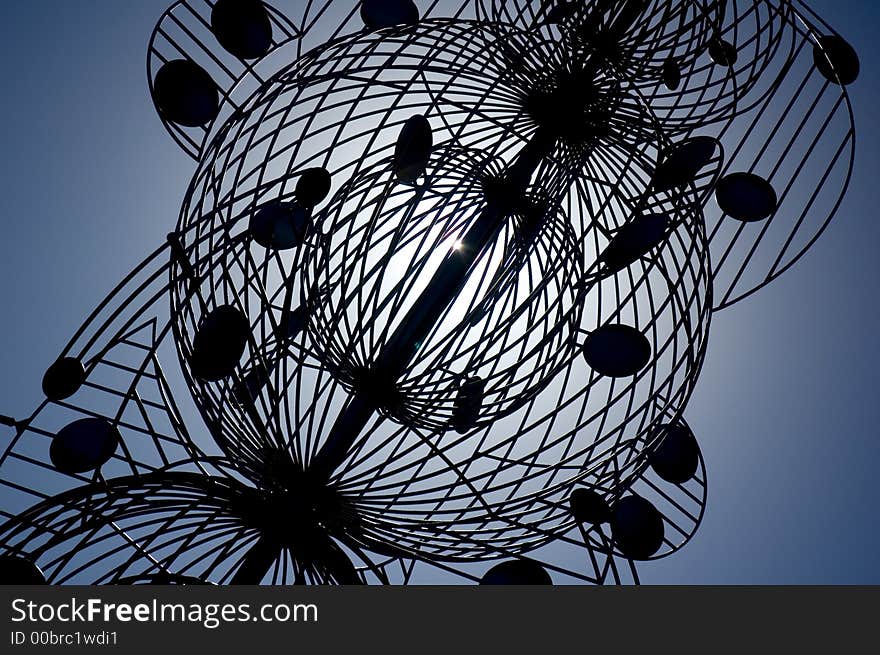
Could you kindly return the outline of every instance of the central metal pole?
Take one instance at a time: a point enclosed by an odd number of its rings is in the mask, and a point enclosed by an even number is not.
[[[490,198],[486,206],[461,240],[461,247],[450,250],[419,297],[413,304],[376,358],[371,369],[383,381],[397,380],[409,365],[432,328],[440,319],[443,313],[458,295],[468,279],[473,266],[484,250],[491,246],[512,210],[494,198]],[[340,465],[350,447],[377,409],[364,392],[358,391],[333,425],[326,441],[309,465],[310,470],[328,476]],[[557,140],[540,127],[505,172],[505,180],[513,193],[523,194],[533,174],[544,158],[552,152]]]

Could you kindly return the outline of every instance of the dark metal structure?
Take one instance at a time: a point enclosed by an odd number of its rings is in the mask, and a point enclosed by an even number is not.
[[[834,215],[850,178],[855,134],[845,87],[858,77],[859,60],[848,44],[800,2],[780,0],[305,0],[282,12],[258,0],[179,0],[162,16],[149,44],[148,71],[151,94],[167,131],[198,164],[175,229],[94,311],[44,377],[45,400],[27,419],[2,419],[15,432],[0,458],[5,504],[0,534],[1,580],[70,583],[412,583],[452,578],[490,583],[639,582],[634,562],[666,556],[684,545],[699,526],[706,502],[706,474],[697,442],[682,416],[703,360],[711,314],[759,290],[802,256]]]

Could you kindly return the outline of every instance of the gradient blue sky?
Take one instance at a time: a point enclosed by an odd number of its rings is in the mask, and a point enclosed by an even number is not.
[[[709,473],[709,505],[701,531],[680,554],[639,568],[645,583],[880,583],[880,524],[877,511],[880,489],[874,479],[880,458],[880,403],[877,399],[880,353],[877,342],[880,223],[876,217],[880,201],[880,135],[875,114],[880,98],[880,4],[872,0],[815,0],[810,4],[854,45],[861,57],[862,76],[850,89],[857,120],[857,160],[851,188],[834,223],[805,259],[764,291],[714,317],[706,365],[686,415],[701,442]],[[144,57],[151,28],[170,0],[31,0],[0,3],[0,66],[6,90],[0,109],[3,238],[0,242],[0,299],[4,311],[0,329],[0,414],[27,415],[40,399],[41,375],[98,300],[173,228],[194,164],[164,132],[148,96]],[[275,0],[280,9],[300,0]]]

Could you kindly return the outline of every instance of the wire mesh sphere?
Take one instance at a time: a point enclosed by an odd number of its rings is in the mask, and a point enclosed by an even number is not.
[[[279,458],[323,476],[362,517],[364,540],[378,547],[394,543],[434,557],[475,558],[528,547],[573,524],[570,515],[548,510],[579,480],[594,476],[622,442],[637,436],[670,406],[683,407],[702,359],[709,293],[709,272],[698,195],[720,157],[714,148],[679,178],[663,181],[654,173],[674,148],[642,102],[627,93],[627,82],[598,72],[584,93],[574,93],[580,68],[565,59],[557,45],[510,28],[440,20],[342,40],[277,75],[217,133],[193,181],[178,228],[182,243],[171,307],[179,348],[205,418],[232,461],[260,484],[274,485],[271,460]],[[203,343],[230,356],[220,375],[206,375],[194,365]],[[308,198],[303,178],[320,169],[332,180],[329,200]],[[254,228],[275,221],[299,226],[281,234]],[[565,117],[585,118],[590,129],[572,132]],[[570,104],[551,113],[559,99]]]
[[[321,215],[317,227],[323,234],[322,246],[311,250],[306,267],[306,288],[318,290],[308,313],[309,336],[318,357],[349,390],[369,393],[380,410],[405,426],[431,430],[455,429],[463,433],[509,413],[535,396],[571,357],[575,348],[581,304],[578,282],[583,279],[582,256],[567,217],[554,213],[553,207],[542,197],[520,196],[501,186],[503,166],[478,152],[449,148],[438,153],[418,187],[401,185],[391,162],[364,172],[343,188]],[[495,241],[476,258],[467,281],[424,338],[411,344],[411,352],[399,352],[394,340],[395,328],[409,311],[432,311],[429,305],[439,302],[441,290],[427,282],[445,258],[474,247],[465,234],[502,192],[511,207]],[[391,375],[388,362],[393,353],[409,360],[400,376]],[[469,407],[468,389],[475,403]]]

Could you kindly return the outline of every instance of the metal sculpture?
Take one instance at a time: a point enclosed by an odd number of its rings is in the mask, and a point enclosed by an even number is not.
[[[44,377],[45,401],[26,420],[2,419],[15,433],[0,460],[5,503],[0,531],[0,576],[4,581],[68,583],[404,583],[458,579],[490,584],[639,581],[634,562],[666,556],[686,544],[700,523],[706,500],[706,473],[698,444],[682,415],[702,364],[710,315],[760,289],[801,257],[833,217],[850,178],[855,133],[845,87],[858,77],[858,59],[850,46],[802,4],[786,0],[448,0],[329,0],[301,3],[288,16],[259,0],[179,0],[162,16],[149,44],[149,86],[162,122],[198,165],[174,232],[99,305]]]

